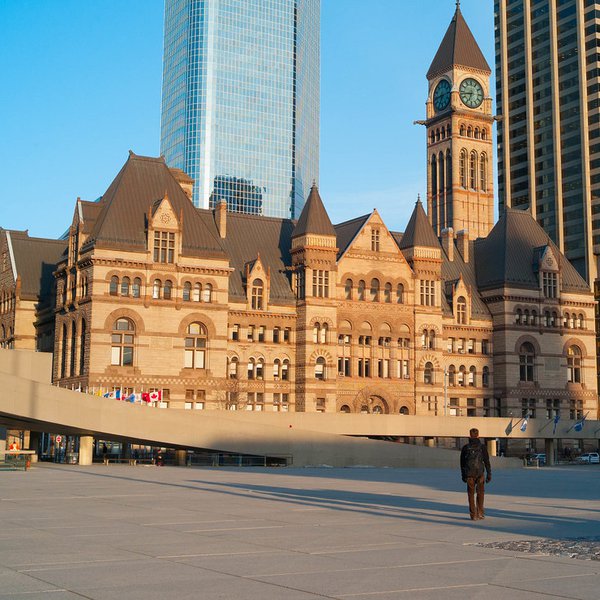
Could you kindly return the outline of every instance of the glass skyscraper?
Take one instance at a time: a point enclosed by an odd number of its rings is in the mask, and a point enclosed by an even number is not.
[[[495,24],[498,128],[498,170],[500,211],[504,206],[529,210],[543,228],[587,281],[592,284],[597,276],[600,249],[600,0],[495,0]]]
[[[319,142],[320,0],[165,0],[163,87],[161,135],[161,151],[169,166],[180,168],[194,179],[194,205],[208,209],[224,199],[230,211],[297,218],[313,182],[318,179]]]

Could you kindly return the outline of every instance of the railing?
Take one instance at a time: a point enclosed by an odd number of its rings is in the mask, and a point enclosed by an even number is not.
[[[30,467],[33,455],[35,455],[35,451],[29,450],[17,451],[19,450],[10,450],[0,454],[0,470],[21,470],[26,471]]]

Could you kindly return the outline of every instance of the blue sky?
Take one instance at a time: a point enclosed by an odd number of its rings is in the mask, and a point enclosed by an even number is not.
[[[155,156],[159,154],[163,0],[0,0],[0,22],[4,24],[0,69],[5,84],[0,99],[0,159],[3,189],[0,204],[0,227],[29,230],[31,236],[57,237],[69,226],[77,196],[90,201],[102,195],[126,159],[128,151]],[[378,209],[389,228],[403,231],[418,193],[426,196],[425,129],[412,123],[424,117],[427,88],[425,74],[456,8],[454,0],[430,0],[426,2],[399,0],[322,0],[321,29],[321,112],[320,193],[334,223]],[[489,63],[493,68],[493,11],[491,1],[463,0],[460,7]]]

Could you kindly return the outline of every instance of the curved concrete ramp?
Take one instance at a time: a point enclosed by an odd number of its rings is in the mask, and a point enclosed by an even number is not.
[[[300,413],[283,413],[276,416],[264,413],[238,413],[226,411],[192,411],[171,409],[163,410],[76,392],[50,385],[43,367],[48,361],[48,355],[3,350],[0,355],[0,421],[10,426],[34,430],[117,439],[177,448],[201,449],[246,454],[291,457],[294,465],[369,466],[458,468],[459,455],[455,451],[372,440],[344,435],[338,424],[348,415],[321,415],[320,430]],[[361,435],[375,435],[384,422],[376,417],[362,420],[364,428]],[[496,460],[496,467],[520,467],[520,461],[505,458]],[[328,420],[333,430],[322,431]],[[354,419],[345,421],[349,425],[362,415],[353,415]]]

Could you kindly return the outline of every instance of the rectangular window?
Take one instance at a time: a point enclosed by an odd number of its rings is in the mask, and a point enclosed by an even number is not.
[[[487,355],[489,352],[489,341],[486,339],[485,339],[481,341],[481,353]]]
[[[258,331],[258,341],[260,342],[264,342],[265,340],[265,326],[259,326]]]
[[[420,280],[420,304],[424,306],[435,306],[435,281],[429,280]]]
[[[319,412],[325,412],[325,407],[326,403],[325,398],[317,398],[316,401],[316,411]]]
[[[548,298],[556,298],[558,295],[558,274],[554,272],[542,272],[542,280],[543,294]]]
[[[313,270],[313,297],[329,297],[329,272],[324,270]]]
[[[253,325],[249,325],[248,328],[247,333],[247,337],[248,341],[254,341],[254,334],[255,326]]]
[[[380,230],[375,228],[371,229],[371,250],[374,251],[379,251],[380,249]]]
[[[275,343],[279,343],[280,341],[280,331],[281,331],[279,327],[275,327],[273,330],[273,342]]]
[[[154,231],[154,262],[161,263],[174,263],[175,239],[175,234],[173,233],[161,231]]]
[[[192,410],[193,408],[193,402],[186,401],[184,404],[184,409],[188,410]]]
[[[291,336],[291,329],[289,328],[285,328],[283,332],[283,339],[284,343],[286,343],[290,342]]]
[[[238,341],[239,340],[240,326],[239,324],[234,324],[232,327],[231,339],[234,341]]]

